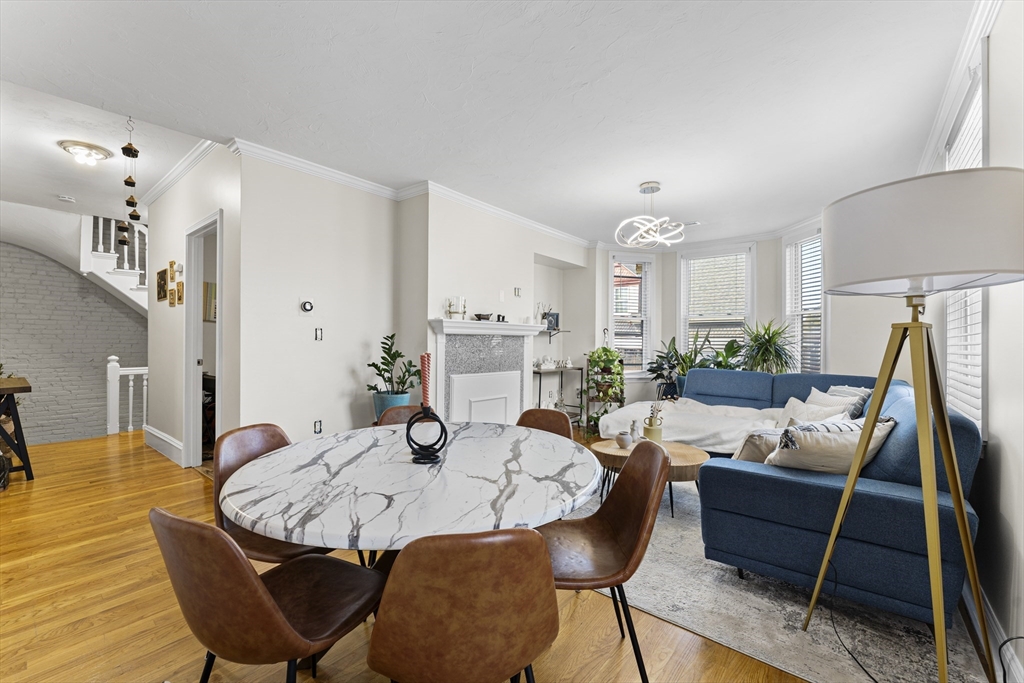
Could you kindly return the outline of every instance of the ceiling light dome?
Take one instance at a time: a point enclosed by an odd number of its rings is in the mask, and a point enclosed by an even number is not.
[[[110,158],[114,155],[108,150],[93,144],[80,141],[70,140],[61,140],[57,144],[65,151],[72,155],[79,164],[95,166],[97,162]]]
[[[691,226],[699,225],[699,222],[672,222],[668,217],[656,218],[652,215],[640,215],[625,220],[620,223],[615,233],[616,242],[621,246],[647,249],[662,246],[670,246],[681,242],[684,238],[684,228]],[[653,214],[653,194],[660,191],[660,183],[656,181],[646,181],[639,186],[640,193],[651,198],[647,214]]]

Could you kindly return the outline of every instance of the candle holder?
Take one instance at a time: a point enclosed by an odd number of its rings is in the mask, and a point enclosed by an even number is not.
[[[413,415],[409,420],[407,424],[406,440],[413,453],[413,462],[417,464],[434,464],[440,461],[440,452],[445,448],[448,438],[448,432],[440,417],[432,410],[430,406],[421,404],[421,411]],[[421,444],[412,437],[412,430],[415,425],[423,422],[437,422],[440,431],[438,438],[430,444]]]

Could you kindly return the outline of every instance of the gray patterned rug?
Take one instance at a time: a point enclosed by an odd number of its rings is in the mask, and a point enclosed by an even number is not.
[[[670,518],[668,494],[664,497],[648,551],[638,572],[626,585],[630,605],[790,673],[815,682],[870,682],[837,639],[828,613],[831,598],[823,595],[807,632],[800,630],[811,591],[749,572],[741,580],[733,568],[704,558],[700,526],[699,498],[694,483],[676,483],[675,488],[675,518]],[[834,607],[835,624],[843,641],[878,681],[919,682],[937,680],[933,637],[925,624],[837,598]],[[951,681],[983,683],[986,678],[959,614],[948,636]],[[599,503],[597,496],[570,517],[590,515]]]

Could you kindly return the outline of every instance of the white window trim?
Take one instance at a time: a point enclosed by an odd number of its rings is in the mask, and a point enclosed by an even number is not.
[[[787,276],[787,257],[788,249],[793,245],[821,234],[820,217],[816,225],[812,225],[804,229],[788,234],[783,238],[780,253],[780,262],[779,266],[780,282],[779,290],[781,301],[778,309],[782,312],[783,323],[787,321],[789,314],[787,305],[789,280]],[[827,350],[829,342],[830,318],[830,304],[831,296],[827,294],[823,288],[822,292],[821,325],[821,361],[819,373],[827,373],[826,366]],[[824,242],[822,248],[824,268]]]
[[[745,323],[749,326],[754,325],[756,308],[756,242],[737,242],[735,243],[720,243],[712,247],[697,247],[680,250],[677,272],[677,285],[676,290],[679,296],[676,333],[677,345],[688,348],[688,341],[686,337],[686,329],[688,325],[687,306],[688,298],[686,289],[688,269],[687,260],[741,253],[746,252],[748,257],[746,261],[746,300]]]
[[[650,325],[643,362],[644,368],[640,370],[631,370],[624,373],[625,382],[631,383],[648,382],[652,376],[646,371],[647,364],[653,360],[655,346],[659,343],[654,333],[657,326],[657,317],[660,310],[658,297],[656,253],[609,252],[608,269],[607,306],[607,325],[609,332],[609,342],[614,348],[614,265],[616,261],[644,263],[648,269],[649,277],[648,301]]]

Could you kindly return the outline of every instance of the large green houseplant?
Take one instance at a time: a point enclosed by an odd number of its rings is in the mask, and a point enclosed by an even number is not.
[[[615,349],[605,346],[596,349],[588,354],[588,367],[586,393],[584,400],[590,404],[598,404],[599,408],[589,414],[588,423],[588,430],[591,434],[597,431],[600,418],[608,413],[612,404],[621,404],[624,398],[624,373],[621,356]]]
[[[792,348],[793,342],[788,333],[788,324],[776,325],[774,319],[766,323],[755,323],[755,327],[744,326],[745,337],[743,369],[776,374],[784,373],[796,367],[796,356]]]
[[[383,412],[390,407],[409,404],[410,398],[409,391],[421,382],[421,372],[411,360],[402,361],[405,356],[395,345],[396,333],[384,337],[381,343],[382,356],[379,363],[373,362],[366,365],[374,370],[380,382],[376,384],[368,384],[367,389],[372,392],[376,416],[378,420]]]

